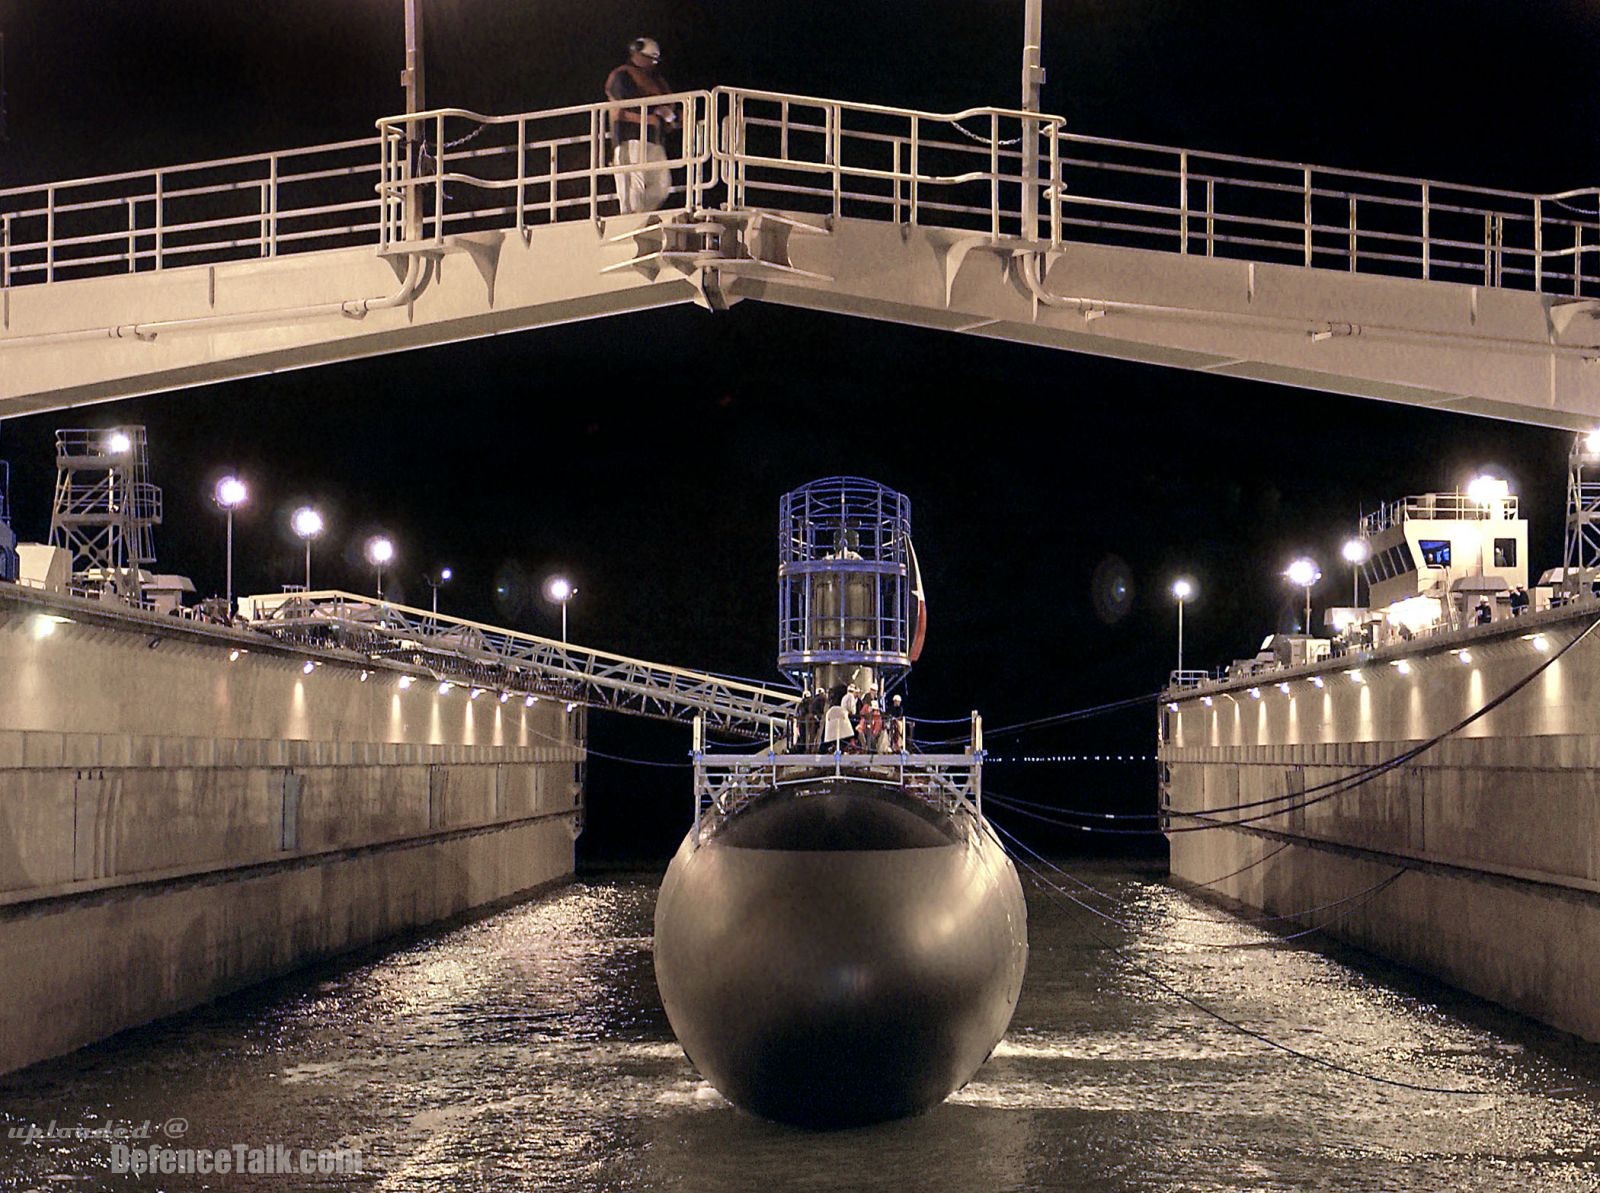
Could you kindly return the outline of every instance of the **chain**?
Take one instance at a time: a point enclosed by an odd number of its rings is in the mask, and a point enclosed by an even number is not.
[[[960,122],[952,122],[954,128],[973,141],[977,143],[986,145],[991,144],[991,138],[974,133],[967,129]],[[1011,139],[994,142],[1000,147],[1006,147],[1020,144],[1023,138],[1019,136]]]
[[[446,143],[443,148],[447,152],[471,141],[480,135],[490,126],[486,123],[478,125],[474,130],[452,141]],[[419,143],[419,164],[433,158],[433,153],[426,139],[422,139]]]
[[[1553,199],[1552,202],[1561,207],[1574,213],[1592,218],[1600,217],[1600,211],[1592,210],[1580,207],[1563,199]]]

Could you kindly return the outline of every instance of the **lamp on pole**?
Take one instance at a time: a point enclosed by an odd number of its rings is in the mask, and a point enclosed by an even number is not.
[[[1284,576],[1294,585],[1303,587],[1305,591],[1305,607],[1304,632],[1309,636],[1311,632],[1311,589],[1321,578],[1320,568],[1313,560],[1303,557],[1293,561],[1284,572]]]
[[[305,542],[305,588],[307,592],[311,591],[311,553],[312,541],[321,535],[325,527],[321,514],[314,508],[307,506],[296,510],[292,516],[291,523],[294,533]]]
[[[571,598],[576,595],[577,588],[565,576],[555,576],[546,581],[545,592],[547,598],[560,604],[562,616],[562,640],[565,645],[568,640],[567,615],[567,606]]]
[[[379,535],[368,539],[365,548],[366,559],[376,568],[376,584],[377,596],[381,601],[383,597],[382,581],[384,568],[393,561],[395,554],[394,544],[387,536]]]
[[[1361,565],[1365,563],[1370,555],[1369,545],[1364,538],[1355,537],[1346,541],[1342,547],[1342,557],[1352,565],[1352,607],[1359,607],[1359,582]]]
[[[227,475],[218,482],[213,495],[215,503],[226,513],[226,580],[225,589],[227,613],[231,619],[233,611],[233,524],[234,510],[248,500],[248,488],[237,476]]]
[[[1171,591],[1177,605],[1177,672],[1183,672],[1183,624],[1185,603],[1194,596],[1196,590],[1193,582],[1186,578],[1180,578],[1173,582]]]
[[[436,577],[425,574],[424,579],[432,591],[432,611],[436,616],[438,612],[438,591],[445,584],[452,580],[453,572],[451,568],[445,567],[440,570]]]

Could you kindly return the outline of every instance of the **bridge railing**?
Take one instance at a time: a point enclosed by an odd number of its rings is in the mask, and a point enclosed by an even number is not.
[[[732,206],[764,206],[982,232],[1060,247],[1067,243],[1089,243],[1579,296],[1600,294],[1600,190],[1541,195],[1073,134],[1059,117],[988,108],[943,114],[746,89],[718,88],[715,97],[721,134],[715,157]],[[1027,182],[1024,137],[1034,137],[1038,171]],[[1033,190],[1031,225],[1024,216],[1024,194]]]
[[[992,107],[942,114],[734,87],[624,103],[599,103],[496,118],[452,108],[380,120],[378,137],[141,171],[0,189],[0,287],[267,257],[325,248],[405,243],[409,230],[435,240],[450,233],[603,217],[617,211],[616,188],[626,174],[665,168],[673,187],[662,210],[689,211],[711,201],[965,230],[1056,247],[1085,243],[1535,291],[1569,297],[1600,297],[1600,189],[1541,195],[1088,136],[1068,131],[1063,118]],[[679,114],[663,162],[620,166],[611,160],[606,123],[621,110],[664,106]]]
[[[374,244],[379,230],[377,138],[369,137],[332,144],[46,184],[0,189],[0,287],[276,256],[287,252]]]
[[[450,234],[512,226],[520,233],[533,226],[580,218],[595,220],[619,213],[618,193],[629,175],[666,170],[671,181],[660,211],[692,210],[702,205],[712,176],[708,124],[712,93],[701,91],[649,97],[648,102],[605,102],[510,116],[488,116],[463,109],[442,109],[380,120],[382,225],[381,248],[419,239],[438,241]],[[615,163],[609,129],[620,113],[637,114],[640,120],[664,108],[673,114],[663,133],[664,161],[633,164]]]

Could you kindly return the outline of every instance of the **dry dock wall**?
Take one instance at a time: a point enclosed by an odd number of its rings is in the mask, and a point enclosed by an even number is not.
[[[1453,734],[1448,730],[1528,677],[1600,616],[1600,605],[1588,601],[1572,609],[1491,626],[1364,662],[1356,679],[1350,660],[1182,694],[1162,715],[1163,804],[1170,816],[1171,874],[1277,916],[1347,899],[1403,869],[1402,877],[1370,897],[1304,919],[1336,936],[1592,1041],[1600,1041],[1600,629],[1590,634],[1493,710]],[[1448,735],[1415,758],[1344,793],[1320,787],[1396,757],[1442,733]],[[1270,816],[1275,805],[1230,810],[1287,795],[1301,808]],[[1252,817],[1247,827],[1180,830]]]
[[[126,613],[0,586],[0,1072],[14,1069],[305,964],[571,876],[575,827],[582,813],[583,711],[552,700],[503,702],[419,679],[402,688],[401,671],[278,646],[263,636]]]

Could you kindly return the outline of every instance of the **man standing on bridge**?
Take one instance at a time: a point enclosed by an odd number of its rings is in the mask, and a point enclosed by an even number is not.
[[[638,166],[667,160],[662,143],[664,127],[678,122],[677,108],[667,105],[646,108],[641,105],[618,109],[611,113],[611,135],[613,146],[613,165],[619,167]],[[670,93],[670,87],[659,71],[661,48],[653,38],[639,37],[629,44],[627,61],[613,70],[605,81],[605,95],[611,101],[632,101]],[[615,176],[620,209],[623,214],[655,210],[665,200],[670,188],[670,177],[666,168],[646,168]]]

